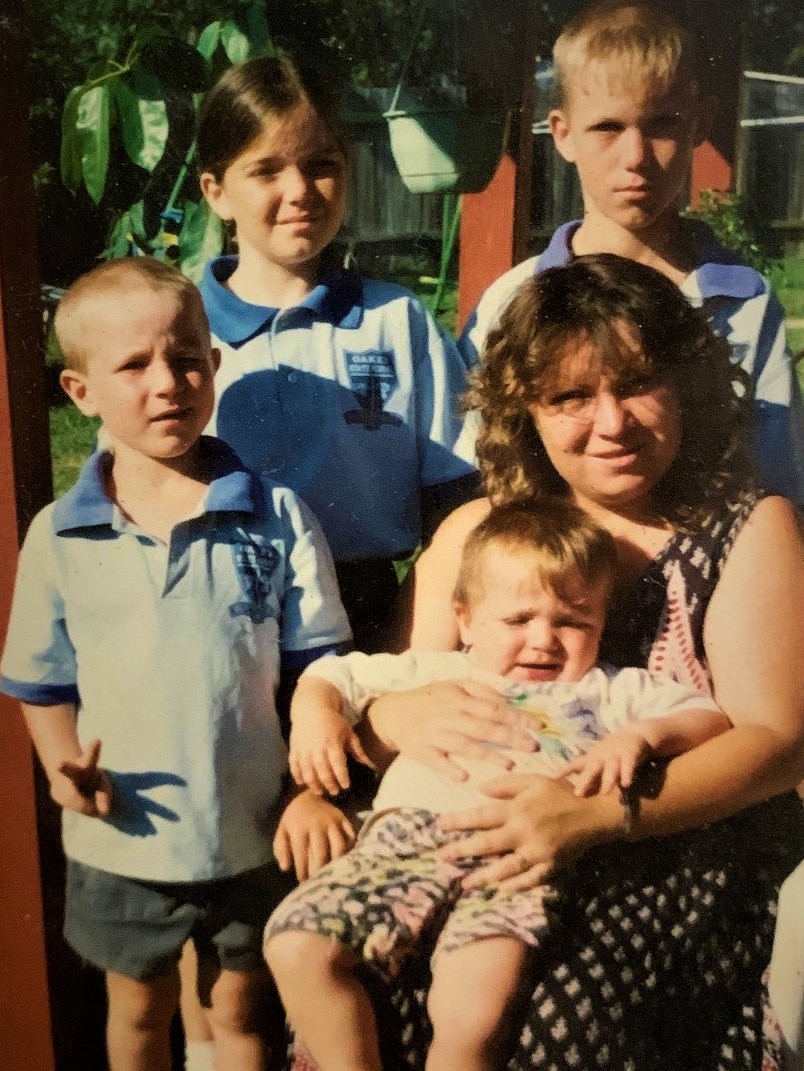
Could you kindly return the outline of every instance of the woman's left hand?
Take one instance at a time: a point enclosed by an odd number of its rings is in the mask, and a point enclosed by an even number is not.
[[[570,784],[536,774],[507,775],[482,786],[482,791],[497,802],[442,816],[438,822],[444,831],[467,831],[467,836],[440,849],[442,857],[451,862],[476,857],[491,857],[467,876],[462,884],[468,889],[491,885],[509,890],[527,889],[543,883],[558,869],[566,865],[594,844],[616,838],[622,827],[621,808],[617,796],[576,797]]]

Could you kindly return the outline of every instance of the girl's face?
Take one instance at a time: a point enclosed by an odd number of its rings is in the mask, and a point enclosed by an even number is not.
[[[202,192],[219,218],[235,222],[241,262],[266,262],[294,272],[317,258],[339,230],[345,210],[346,186],[346,158],[329,129],[309,105],[301,104],[284,118],[267,118],[260,133],[229,166],[219,183],[209,171],[201,175]]]
[[[606,371],[590,342],[585,342],[573,353],[561,358],[555,379],[529,411],[550,461],[568,486],[576,502],[593,513],[595,507],[627,511],[631,513],[650,512],[653,490],[672,465],[680,446],[682,425],[678,393],[672,385],[657,380],[649,371],[635,369],[618,377]]]

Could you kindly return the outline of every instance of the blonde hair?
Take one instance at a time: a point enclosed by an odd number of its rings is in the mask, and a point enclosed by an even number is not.
[[[679,398],[682,425],[679,452],[652,494],[655,512],[681,530],[701,528],[720,503],[739,501],[754,485],[747,431],[751,421],[750,382],[745,372],[731,362],[728,342],[713,333],[702,310],[693,308],[676,285],[655,269],[612,254],[578,256],[564,266],[548,269],[523,284],[490,330],[482,358],[472,375],[465,405],[480,412],[477,457],[486,493],[495,505],[526,497],[565,496],[569,490],[545,451],[530,412],[565,371],[564,364],[585,344],[591,344],[602,374],[619,383],[635,376],[654,378],[673,387]]]
[[[87,351],[85,344],[85,330],[88,317],[101,319],[107,302],[111,297],[123,301],[127,292],[138,286],[176,294],[194,306],[200,324],[209,337],[209,325],[200,294],[196,286],[175,267],[149,257],[136,257],[106,261],[78,278],[69,288],[61,299],[55,314],[53,327],[66,367],[84,374],[92,354]]]
[[[555,44],[553,53],[555,72],[554,103],[556,108],[566,108],[580,74],[590,64],[605,63],[621,86],[648,88],[655,92],[665,93],[680,82],[685,82],[696,93],[700,91],[698,46],[694,35],[677,24],[667,12],[651,3],[628,0],[603,0],[584,8],[567,23]]]
[[[616,545],[612,536],[579,507],[563,499],[522,500],[493,508],[483,521],[470,533],[464,547],[453,596],[454,602],[461,607],[469,607],[482,596],[482,565],[485,552],[489,546],[498,546],[510,552],[531,555],[540,583],[548,590],[565,599],[577,598],[577,582],[588,590],[603,581],[608,581],[609,595],[613,586],[617,560]]]

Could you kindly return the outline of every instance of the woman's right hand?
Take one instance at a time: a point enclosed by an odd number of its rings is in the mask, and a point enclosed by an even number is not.
[[[476,680],[438,682],[403,692],[388,693],[372,701],[362,724],[373,736],[373,744],[366,738],[364,743],[379,761],[389,761],[397,752],[417,760],[455,781],[464,781],[469,776],[453,758],[485,759],[497,763],[504,771],[513,767],[512,758],[495,748],[501,746],[532,752],[537,746],[531,734],[525,731],[526,718],[510,708],[503,697],[492,687]]]

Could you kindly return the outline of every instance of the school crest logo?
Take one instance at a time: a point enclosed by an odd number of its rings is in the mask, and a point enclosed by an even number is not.
[[[230,616],[247,616],[256,625],[261,624],[271,616],[272,577],[279,562],[279,553],[273,545],[248,542],[233,544],[232,551],[235,569],[241,589],[245,597],[243,601],[236,602],[229,607]]]
[[[398,384],[393,354],[389,351],[368,350],[360,352],[344,351],[351,388],[359,404],[359,409],[348,410],[345,414],[347,424],[360,423],[366,430],[376,431],[383,425],[400,425],[403,421],[398,415],[385,412],[383,406]]]

